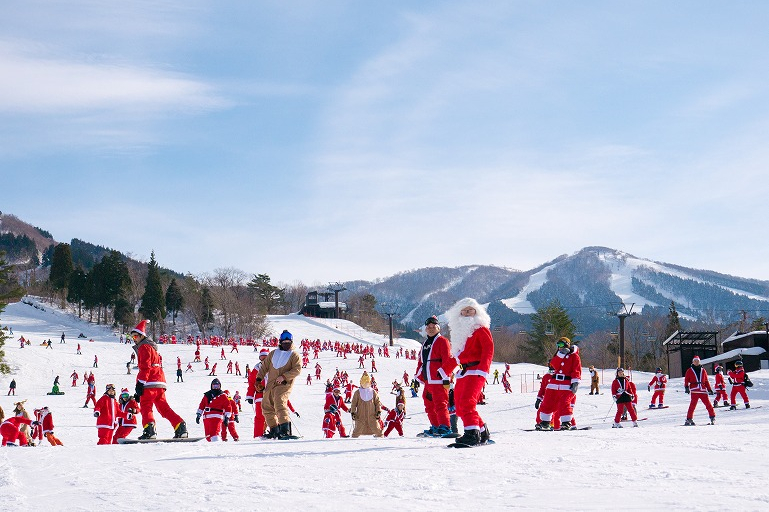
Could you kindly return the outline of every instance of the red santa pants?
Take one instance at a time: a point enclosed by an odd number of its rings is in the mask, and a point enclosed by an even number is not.
[[[2,435],[2,446],[6,446],[8,443],[17,444],[21,446],[27,446],[27,437],[20,431],[18,427],[10,423],[7,423],[0,426],[0,435]]]
[[[391,421],[393,422],[389,422],[389,424],[386,429],[383,436],[387,437],[392,431],[394,429],[398,432],[399,436],[403,436],[403,433],[402,424],[398,423],[399,422]]]
[[[750,403],[744,386],[736,386],[736,385],[732,387],[731,394],[731,404],[736,405],[736,396],[739,394],[742,398],[744,403],[746,404]]]
[[[554,389],[548,389],[539,410],[541,417],[543,421],[550,421],[555,413],[554,428],[556,421],[562,422],[571,421],[575,394],[568,389],[564,390]]]
[[[442,384],[424,384],[423,399],[426,413],[432,426],[450,426],[450,421],[448,409],[448,390],[445,389]]]
[[[454,393],[456,412],[458,416],[462,420],[465,430],[481,429],[484,423],[477,411],[477,403],[485,382],[485,378],[477,375],[467,375],[457,380]]]
[[[205,417],[203,420],[204,429],[206,440],[210,442],[213,441],[219,441],[222,428],[223,420],[221,416],[212,416],[210,417]]]
[[[127,437],[136,426],[131,426],[121,425],[115,429],[113,437],[112,444],[118,444],[118,439],[122,439]]]
[[[571,396],[568,403],[565,413],[570,417],[571,425],[576,427],[576,419],[573,414],[574,406],[576,402],[576,394],[571,393]],[[552,423],[555,430],[559,430],[561,427],[561,416],[557,415],[553,417]]]
[[[632,421],[637,421],[637,416],[636,409],[631,402],[625,402],[619,403],[619,401],[616,405],[617,407],[617,411],[614,418],[614,423],[618,423],[620,422],[623,411],[627,411]]]
[[[229,432],[233,440],[236,441],[240,438],[236,430],[234,419],[230,419],[228,423],[227,422],[227,427],[222,429],[222,440],[227,442],[227,434],[229,430]]]
[[[655,390],[651,400],[651,404],[654,405],[659,399],[659,405],[661,406],[663,405],[665,389],[661,389],[659,390]]]
[[[107,445],[112,444],[114,429],[111,427],[98,427],[98,440],[97,445]]]
[[[265,419],[262,411],[261,404],[261,400],[257,400],[259,401],[255,401],[254,434],[254,438],[257,438],[263,436],[265,431]]]
[[[721,400],[723,400],[723,401],[725,405],[729,403],[729,399],[725,390],[726,389],[717,389],[715,395],[714,401],[717,402]]]
[[[173,411],[167,402],[165,396],[165,388],[145,388],[140,400],[140,408],[143,425],[147,425],[155,422],[153,407],[157,408],[158,413],[164,418],[169,421],[174,428],[184,420]]]
[[[687,412],[687,419],[693,419],[693,415],[698,401],[702,401],[705,405],[707,410],[710,417],[715,417],[715,412],[711,403],[710,402],[706,393],[699,393],[691,392],[690,405]]]

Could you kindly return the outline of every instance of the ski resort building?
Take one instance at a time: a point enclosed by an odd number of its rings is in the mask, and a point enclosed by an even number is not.
[[[312,291],[306,294],[305,303],[299,313],[305,316],[320,318],[337,318],[336,308],[336,304],[333,299],[335,293],[331,292],[324,292]],[[343,313],[347,311],[347,307],[345,303],[339,302],[339,313]]]
[[[701,360],[701,364],[706,364],[706,360],[710,360],[718,355],[718,344],[717,342],[718,332],[702,331],[689,332],[681,331],[675,331],[668,339],[663,342],[667,357],[669,378],[676,378],[683,377],[686,371],[690,366],[693,358],[696,354]]]

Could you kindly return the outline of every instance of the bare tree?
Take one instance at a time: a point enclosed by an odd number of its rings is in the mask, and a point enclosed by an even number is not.
[[[218,307],[218,319],[225,338],[229,338],[234,331],[237,319],[238,301],[239,297],[238,288],[244,288],[247,281],[248,275],[243,271],[232,267],[215,269],[213,274],[210,279],[212,295]]]

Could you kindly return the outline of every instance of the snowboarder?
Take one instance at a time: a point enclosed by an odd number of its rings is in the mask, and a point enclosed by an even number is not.
[[[493,380],[492,384],[499,384],[499,370],[497,369],[495,369],[493,373]]]
[[[403,434],[403,421],[405,417],[405,412],[402,404],[398,404],[395,409],[389,410],[387,418],[385,420],[385,425],[384,436],[387,438],[394,428],[402,438]]]
[[[139,401],[144,432],[139,439],[156,439],[155,419],[153,408],[157,407],[158,413],[170,422],[174,429],[174,438],[188,437],[185,421],[171,409],[165,398],[166,382],[157,348],[157,344],[148,338],[146,332],[148,320],[142,320],[131,332],[131,337],[135,344],[133,348],[137,355],[139,371],[137,377],[135,398]]]
[[[654,387],[654,391],[649,408],[654,408],[658,399],[658,405],[655,407],[661,408],[665,406],[663,404],[665,391],[667,383],[667,376],[663,373],[663,369],[660,367],[656,367],[656,372],[647,386],[647,390],[651,392],[653,385]]]
[[[97,418],[98,440],[97,445],[107,445],[112,444],[114,431],[117,424],[117,401],[115,398],[116,392],[114,384],[106,384],[105,392],[95,404],[93,416]]]
[[[72,387],[76,387],[77,386],[77,382],[79,378],[79,376],[75,369],[73,372],[70,377],[72,378]]]
[[[424,436],[439,437],[451,433],[448,405],[448,396],[452,372],[457,367],[457,362],[451,354],[451,345],[448,339],[440,334],[440,325],[436,316],[432,316],[425,321],[425,329],[427,336],[419,353],[415,377],[423,386],[422,394],[425,411],[430,425],[424,432]]]
[[[715,395],[713,404],[714,408],[719,406],[718,404],[719,400],[723,399],[723,406],[729,406],[729,400],[727,396],[726,389],[726,385],[723,374],[723,367],[719,365],[716,365],[715,370],[714,381],[714,385]]]
[[[623,411],[627,412],[632,420],[634,427],[638,427],[636,409],[633,405],[637,395],[634,384],[630,380],[626,378],[623,367],[616,370],[616,377],[612,384],[612,392],[613,398],[616,404],[617,408],[612,428],[622,428],[620,421]]]
[[[15,380],[16,379],[12,379],[9,385],[9,390],[7,394],[7,396],[13,395],[15,396],[16,394],[16,390],[17,384]]]
[[[685,375],[685,392],[691,395],[689,408],[688,409],[685,424],[687,426],[694,426],[693,416],[698,401],[702,401],[705,405],[709,415],[710,423],[714,424],[716,416],[712,405],[707,397],[708,394],[713,395],[713,393],[706,370],[701,366],[699,356],[695,355],[690,366]]]
[[[290,432],[290,417],[287,403],[295,380],[301,372],[301,363],[300,356],[293,349],[293,335],[285,329],[280,335],[278,349],[271,352],[263,362],[256,378],[256,389],[264,391],[262,409],[266,422],[270,429],[270,436],[279,439],[289,439],[293,437]]]
[[[596,395],[600,394],[599,387],[600,378],[598,372],[592,364],[589,368],[589,372],[591,377],[591,384],[590,395]]]
[[[554,414],[558,416],[561,430],[569,430],[573,428],[572,413],[575,397],[581,376],[581,363],[577,345],[572,345],[569,337],[561,337],[556,343],[557,351],[548,364],[554,369],[553,378],[546,388],[551,391],[546,393],[540,408],[541,430],[551,430],[550,422]]]
[[[209,391],[205,392],[203,397],[199,405],[196,417],[196,423],[199,424],[202,417],[206,440],[210,442],[214,441],[219,441],[224,420],[230,416],[229,398],[221,391],[221,383],[217,377],[211,382]]]
[[[490,329],[490,317],[477,301],[471,298],[465,298],[457,302],[447,313],[449,328],[452,334],[451,352],[461,367],[456,375],[455,400],[457,415],[463,420],[464,434],[455,441],[457,445],[473,446],[487,442],[490,436],[488,427],[477,412],[477,404],[489,372],[494,350],[494,344]]]
[[[730,409],[732,410],[736,409],[736,399],[738,393],[743,400],[746,409],[750,407],[749,400],[747,395],[746,388],[753,385],[744,369],[742,360],[737,360],[735,363],[735,370],[728,371],[728,378],[729,382],[732,386],[731,393],[731,404]]]
[[[117,427],[115,430],[112,442],[114,444],[118,444],[118,439],[124,439],[138,426],[137,421],[137,416],[139,412],[139,405],[136,401],[130,394],[128,388],[123,388],[118,399],[117,416]]]
[[[383,435],[382,430],[379,424],[379,420],[381,413],[381,403],[378,395],[371,387],[370,377],[367,375],[363,375],[360,380],[360,388],[356,389],[351,400],[350,412],[354,425],[352,437],[356,438],[362,435],[372,435],[379,438]]]

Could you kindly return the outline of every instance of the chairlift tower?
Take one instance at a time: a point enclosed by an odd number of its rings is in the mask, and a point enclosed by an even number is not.
[[[624,324],[627,317],[638,314],[632,312],[634,305],[634,303],[628,307],[625,303],[620,303],[620,307],[613,311],[609,311],[609,315],[616,316],[619,320],[619,344],[618,367],[625,368],[625,361]]]

